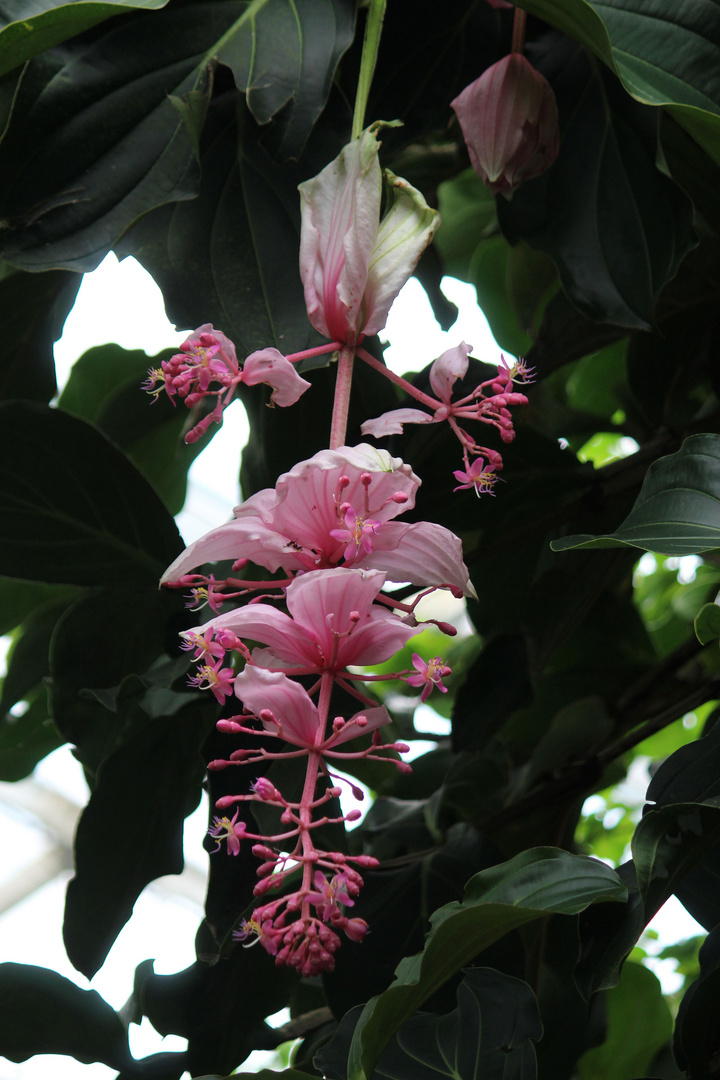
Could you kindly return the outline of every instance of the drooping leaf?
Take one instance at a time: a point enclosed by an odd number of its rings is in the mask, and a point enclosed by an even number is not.
[[[181,550],[181,540],[174,522],[153,490],[126,458],[92,426],[58,410],[28,402],[0,404],[0,455],[0,571],[5,575],[37,581],[83,585],[112,584],[156,584],[163,570]]]
[[[0,277],[0,308],[3,312],[4,347],[0,361],[0,397],[4,400],[21,398],[49,402],[57,390],[52,345],[61,335],[64,321],[73,304],[82,279],[80,275],[66,271],[52,270],[44,274],[29,274],[13,270]]]
[[[370,1077],[382,1051],[394,1033],[432,993],[479,952],[511,930],[551,912],[569,914],[578,912],[594,902],[625,899],[626,891],[612,870],[603,864],[551,848],[536,848],[522,853],[508,862],[477,874],[468,884],[463,903],[451,903],[435,912],[423,952],[402,961],[397,970],[395,984],[365,1007],[354,1036],[348,1062],[349,1080],[363,1080]]]
[[[697,434],[686,439],[678,452],[658,460],[651,465],[632,511],[614,533],[599,536],[577,535],[554,541],[551,546],[556,551],[579,548],[630,546],[674,556],[700,553],[720,546],[720,516],[717,509],[720,496],[720,436],[713,434]]]
[[[699,950],[700,974],[687,990],[678,1010],[673,1047],[676,1059],[681,1068],[697,1080],[711,1080],[720,1045],[720,1030],[717,1005],[720,982],[720,952],[718,948],[719,930],[715,927]]]
[[[720,159],[720,86],[716,80],[707,79],[704,73],[717,70],[720,47],[720,16],[712,0],[678,6],[673,0],[553,0],[523,0],[522,7],[584,44],[618,74],[626,90],[640,101],[649,104],[670,106],[669,111],[716,159]]]
[[[672,1035],[672,1016],[657,976],[639,963],[629,962],[624,965],[619,984],[606,997],[607,1019],[607,1036],[601,1045],[588,1051],[578,1062],[578,1074],[581,1080],[627,1080],[631,1077],[644,1076],[655,1055]]]
[[[27,0],[12,0],[4,3],[0,23],[0,76],[42,52],[86,30],[111,17],[137,9],[157,9],[165,6],[168,0],[93,0],[81,3],[65,0],[36,0],[30,5]]]
[[[488,967],[468,970],[457,990],[457,1008],[443,1015],[419,1012],[403,1025],[383,1052],[373,1072],[377,1080],[436,1080],[441,1077],[459,1080],[535,1080],[538,1072],[533,1042],[541,1038],[543,1030],[535,997],[527,983]],[[315,1057],[315,1062],[330,1080],[343,1080],[345,1075],[338,1050],[347,1046],[348,1037],[341,1026],[336,1037]],[[358,1009],[353,1018],[357,1024],[360,1015]]]
[[[14,264],[35,270],[47,268],[92,269],[133,222],[153,208],[196,196],[199,176],[195,154],[217,63],[229,67],[238,92],[245,92],[249,110],[257,122],[266,126],[274,116],[279,120],[269,137],[282,156],[298,155],[327,97],[337,61],[353,37],[355,8],[351,0],[251,0],[219,0],[211,4],[198,0],[112,22],[95,35],[67,43],[50,66],[44,56],[33,62],[22,83],[3,149],[5,165],[0,186],[0,200],[9,226],[4,233],[4,256]]]
[[[83,990],[55,972],[34,966],[12,963],[0,964],[0,996],[3,1002],[2,1018],[0,1022],[0,1054],[14,1062],[22,1062],[36,1054],[66,1054],[84,1063],[101,1062],[119,1071],[131,1063],[126,1032],[119,1016],[94,990]]]
[[[513,244],[520,239],[551,257],[558,269],[563,288],[574,305],[591,318],[629,328],[646,328],[654,322],[656,301],[663,286],[675,274],[681,258],[693,244],[690,205],[677,187],[658,171],[655,164],[657,113],[630,100],[607,73],[592,63],[581,48],[549,38],[535,61],[552,85],[558,102],[561,133],[559,157],[544,175],[515,192],[512,201],[498,200],[498,217],[504,233]]]
[[[64,926],[64,939],[69,958],[76,967],[90,978],[100,968],[116,937],[129,918],[139,894],[148,883],[163,875],[181,873],[183,866],[182,841],[184,817],[194,809],[199,799],[204,766],[198,748],[207,730],[194,704],[175,716],[142,723],[136,733],[102,763],[92,797],[79,822],[75,840],[75,875],[68,885]]]
[[[695,632],[698,640],[704,645],[712,641],[720,639],[720,607],[715,602],[704,605],[696,617],[694,623]]]

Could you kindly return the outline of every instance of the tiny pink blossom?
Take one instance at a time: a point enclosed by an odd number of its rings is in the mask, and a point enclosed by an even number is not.
[[[493,488],[498,478],[496,473],[491,465],[486,463],[482,457],[477,457],[466,470],[455,470],[453,474],[459,484],[452,490],[456,491],[473,488],[478,495],[482,492],[493,494]]]
[[[339,904],[346,906],[353,906],[354,902],[347,893],[347,875],[343,873],[334,875],[329,881],[321,871],[316,871],[314,878],[314,884],[317,891],[309,893],[307,899],[317,909],[319,917],[325,922],[331,921],[333,915],[340,914]]]
[[[347,504],[347,509],[344,516],[345,529],[331,529],[329,535],[335,539],[347,544],[343,556],[346,562],[358,558],[362,547],[365,554],[370,554],[373,549],[372,539],[382,524],[380,520],[367,519],[357,513],[351,505]]]
[[[208,831],[209,835],[218,841],[217,846],[212,853],[221,850],[222,841],[227,841],[227,851],[229,855],[237,856],[240,851],[240,842],[246,830],[245,822],[237,822],[239,811],[237,809],[231,820],[228,816],[221,817],[215,816],[212,824]]]
[[[222,658],[213,664],[206,664],[201,666],[197,675],[192,677],[188,681],[190,685],[200,689],[210,689],[221,705],[233,692],[233,685],[235,673],[231,667],[221,668]]]
[[[407,676],[406,680],[409,685],[416,687],[422,686],[421,700],[424,704],[435,686],[442,692],[446,694],[447,690],[441,680],[451,674],[451,668],[438,656],[426,662],[415,652],[412,656],[413,665],[419,674]]]

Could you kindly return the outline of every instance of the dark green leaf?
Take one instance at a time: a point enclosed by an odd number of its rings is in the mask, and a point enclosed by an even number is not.
[[[578,1063],[579,1080],[626,1080],[630,1077],[645,1075],[656,1054],[672,1035],[672,1016],[656,975],[639,963],[627,962],[623,968],[619,983],[606,997],[607,1019],[607,1034],[603,1043],[585,1054]]]
[[[436,1080],[440,1077],[464,1080],[536,1080],[537,1066],[533,1042],[541,1038],[543,1030],[533,992],[525,982],[487,967],[468,970],[457,991],[457,1008],[442,1016],[420,1012],[404,1024],[385,1049],[373,1073],[377,1080]],[[347,1044],[348,1033],[341,1026],[335,1039],[315,1057],[315,1062],[331,1080],[343,1080],[345,1073],[338,1068],[340,1047]],[[359,1009],[353,1020],[359,1020]]]
[[[502,230],[513,244],[520,239],[550,256],[557,266],[564,291],[576,307],[591,318],[629,328],[646,328],[654,321],[656,298],[693,242],[690,205],[678,189],[655,166],[657,112],[634,103],[578,47],[548,39],[544,52],[535,58],[538,68],[548,77],[557,97],[561,128],[560,153],[552,168],[536,181],[522,186],[509,202],[499,199],[498,214]]]
[[[198,748],[208,730],[195,704],[174,717],[145,722],[133,736],[103,762],[98,772],[95,789],[78,825],[75,841],[76,874],[68,885],[64,927],[64,939],[69,958],[78,969],[91,978],[100,967],[118,934],[129,918],[139,894],[148,883],[167,874],[179,874],[183,868],[182,842],[184,817],[197,805],[204,768]]]
[[[699,434],[687,438],[678,452],[660,459],[651,465],[631,513],[614,533],[600,536],[573,536],[554,541],[551,546],[556,552],[574,548],[630,546],[675,556],[704,552],[720,546],[720,528],[717,503],[720,496],[720,436],[713,434]]]
[[[131,1062],[125,1030],[119,1017],[96,991],[81,989],[55,972],[38,967],[13,963],[0,964],[0,994],[3,1004],[0,1026],[0,1054],[14,1062],[24,1061],[36,1054],[67,1054],[84,1063],[101,1062],[117,1070],[122,1069]]]
[[[0,719],[0,781],[14,782],[24,778],[31,773],[40,760],[62,745],[64,741],[49,715],[46,692],[43,686],[27,695],[27,709],[21,715],[7,714]]]
[[[523,7],[583,43],[619,74],[626,90],[640,101],[656,105],[672,103],[670,111],[716,159],[720,159],[720,85],[717,80],[705,78],[705,72],[717,72],[720,47],[720,15],[714,0],[705,0],[679,5],[672,0],[524,0]]]
[[[717,1004],[720,987],[720,951],[718,947],[720,932],[717,926],[708,936],[699,953],[700,975],[687,991],[680,1005],[677,1017],[673,1049],[679,1066],[696,1080],[711,1080],[720,1045],[720,1027]]]
[[[251,0],[197,0],[115,22],[89,38],[76,39],[53,57],[55,64],[48,70],[44,57],[34,62],[24,79],[4,146],[6,156],[0,192],[7,223],[4,251],[8,261],[33,270],[51,268],[92,269],[135,220],[154,208],[195,196],[199,178],[195,153],[217,63],[229,67],[254,119],[263,125],[278,117],[268,139],[284,157],[298,154],[326,100],[336,63],[354,35],[354,4],[349,0]]]
[[[703,606],[695,619],[694,624],[695,632],[698,639],[703,645],[720,639],[720,607],[715,603],[710,603]]]
[[[153,585],[182,547],[175,523],[151,488],[124,456],[93,427],[59,410],[29,403],[0,404],[3,464],[0,473],[0,568],[5,575],[40,581],[85,585],[123,583]],[[57,447],[63,447],[63,456],[58,456]]]
[[[5,73],[51,47],[115,15],[126,13],[134,9],[157,9],[164,6],[169,0],[92,0],[80,3],[74,0],[5,0],[0,17],[0,75]]]
[[[349,1080],[362,1080],[371,1076],[374,1065],[393,1034],[434,991],[478,953],[511,930],[551,912],[572,914],[600,900],[624,900],[626,891],[612,870],[603,864],[551,848],[537,848],[523,853],[508,862],[477,874],[468,884],[463,903],[450,903],[434,913],[424,952],[402,961],[397,970],[395,984],[365,1007],[351,1046],[348,1066]]]
[[[30,274],[14,271],[0,277],[0,308],[4,315],[4,346],[0,366],[0,397],[5,400],[22,398],[48,402],[56,392],[55,368],[52,343],[61,336],[64,321],[73,304],[82,279],[80,275],[66,271],[52,270],[44,274]]]

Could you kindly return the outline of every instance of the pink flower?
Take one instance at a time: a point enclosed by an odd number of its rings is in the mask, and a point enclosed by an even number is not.
[[[461,125],[473,169],[494,194],[502,194],[509,197],[520,184],[545,172],[555,160],[559,149],[558,116],[554,94],[547,81],[521,53],[513,52],[489,68],[451,103]]]
[[[392,302],[413,271],[418,260],[440,222],[437,212],[427,206],[421,194],[402,179],[387,173],[385,214],[381,220],[382,178],[378,157],[378,125],[373,125],[352,142],[318,176],[300,185],[302,216],[300,268],[309,318],[313,326],[332,341],[352,346],[383,328]]]
[[[233,690],[234,671],[231,667],[221,668],[222,659],[218,659],[214,664],[205,664],[200,667],[197,675],[192,677],[188,680],[189,684],[199,689],[210,689],[220,704],[224,702],[226,698],[232,694]]]
[[[411,408],[393,410],[363,424],[361,431],[377,438],[402,433],[404,423],[429,424],[447,421],[463,446],[463,456],[466,468],[462,476],[461,487],[478,486],[469,478],[478,476],[477,466],[471,467],[468,455],[484,455],[487,461],[482,491],[492,488],[491,476],[502,468],[502,457],[498,452],[479,444],[459,425],[458,420],[470,419],[496,427],[503,442],[509,443],[516,437],[509,407],[527,403],[527,397],[513,389],[513,378],[527,382],[531,377],[531,370],[520,364],[510,370],[503,358],[495,376],[477,386],[471,393],[456,401],[452,400],[454,384],[466,376],[468,368],[468,357],[472,347],[464,342],[442,354],[431,366],[429,376],[431,386],[437,399],[426,397],[427,402],[435,406],[434,414]],[[457,471],[455,477],[461,479]]]
[[[273,387],[270,404],[284,406],[294,404],[311,384],[299,376],[293,366],[277,349],[269,348],[250,354],[243,365],[239,365],[234,345],[227,336],[209,324],[203,324],[190,335],[180,347],[180,351],[168,361],[163,361],[160,368],[150,370],[144,388],[155,397],[164,389],[172,399],[176,395],[185,399],[187,406],[191,408],[207,397],[215,397],[215,407],[186,434],[185,441],[191,443],[196,441],[205,433],[212,422],[222,423],[223,412],[233,398],[239,384],[253,385],[265,383]]]
[[[231,819],[226,817],[214,817],[212,826],[208,830],[209,835],[218,840],[217,847],[212,851],[219,852],[223,840],[227,842],[227,853],[234,856],[238,855],[240,851],[240,842],[244,835],[246,828],[245,822],[236,823],[239,813],[239,808]]]
[[[478,495],[482,492],[488,492],[492,494],[492,490],[498,478],[496,473],[490,465],[485,462],[484,458],[480,456],[474,460],[467,470],[455,470],[453,474],[459,484],[452,490],[456,491],[473,488]]]
[[[281,568],[289,573],[334,567],[343,562],[346,567],[383,570],[390,581],[409,581],[417,585],[444,585],[461,590],[465,595],[474,595],[458,537],[442,526],[424,522],[410,524],[391,520],[413,506],[420,481],[407,464],[383,451],[365,444],[320,452],[280,477],[275,488],[262,490],[236,509],[234,521],[215,529],[187,548],[164,573],[162,583],[175,582],[202,563],[227,559],[249,559],[273,572]],[[359,527],[362,539],[357,545],[349,534]]]
[[[447,693],[447,689],[443,684],[441,680],[451,674],[451,670],[440,657],[436,657],[426,663],[416,652],[412,656],[413,665],[419,674],[407,676],[406,680],[409,685],[416,687],[422,686],[421,700],[424,704],[435,686],[443,693]]]
[[[347,875],[343,873],[334,875],[329,881],[321,871],[316,871],[314,878],[314,884],[317,891],[309,893],[307,899],[317,909],[319,917],[325,922],[331,921],[332,917],[341,913],[338,905],[353,906],[354,902],[347,893],[348,884]]]
[[[253,662],[263,667],[294,667],[310,672],[343,671],[350,665],[369,665],[385,662],[420,630],[408,625],[386,608],[374,603],[385,581],[385,574],[378,571],[336,569],[310,572],[294,579],[287,589],[286,598],[289,615],[263,603],[253,604],[217,617],[198,631],[228,629],[238,636],[266,643],[270,648],[253,650]]]

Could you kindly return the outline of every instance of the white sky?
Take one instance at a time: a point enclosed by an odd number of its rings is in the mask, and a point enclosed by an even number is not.
[[[187,880],[166,879],[149,887],[139,899],[135,912],[92,984],[115,1008],[120,1008],[131,992],[135,964],[154,956],[158,973],[176,972],[194,960],[193,937],[201,916],[202,886],[197,883],[207,864],[201,844],[208,818],[205,804],[186,823]],[[96,272],[86,276],[55,352],[60,386],[64,383],[75,360],[90,347],[108,342],[154,354],[166,347],[179,345],[187,333],[173,329],[166,319],[160,290],[132,258],[120,263],[110,254]],[[386,361],[398,373],[423,368],[446,349],[464,340],[473,345],[477,356],[496,362],[501,354],[477,305],[473,287],[449,278],[442,283],[445,294],[461,308],[458,321],[447,335],[436,324],[423,288],[413,278],[401,293],[390,313],[385,337],[392,343],[386,352]],[[177,520],[187,543],[229,517],[239,498],[237,479],[240,451],[247,437],[247,424],[239,401],[207,449],[196,460],[190,472],[191,490],[186,508]],[[61,928],[65,885],[71,873],[64,872],[0,916],[0,958],[51,967],[83,987],[89,983],[72,968],[63,950]],[[52,847],[52,828],[35,819],[26,804],[3,806],[3,796],[23,795],[26,801],[34,796],[28,780],[17,786],[0,784],[0,828],[3,838],[3,856],[0,862],[0,888]],[[64,1057],[38,1056],[20,1065],[0,1060],[0,1080],[108,1080],[116,1073],[101,1065],[86,1066]],[[45,760],[36,772],[38,781],[80,806],[87,796],[80,767],[65,747]],[[662,934],[662,942],[681,939],[700,931],[676,901],[652,923]],[[145,1023],[140,1029],[131,1025],[132,1051],[138,1056],[182,1047],[182,1040],[172,1037],[163,1040]],[[434,711],[426,707],[418,717],[420,730],[439,731]],[[272,1055],[258,1053],[242,1067],[247,1070],[271,1063]],[[672,989],[672,975],[667,966],[661,973],[668,989]],[[416,747],[421,753],[433,744]]]

